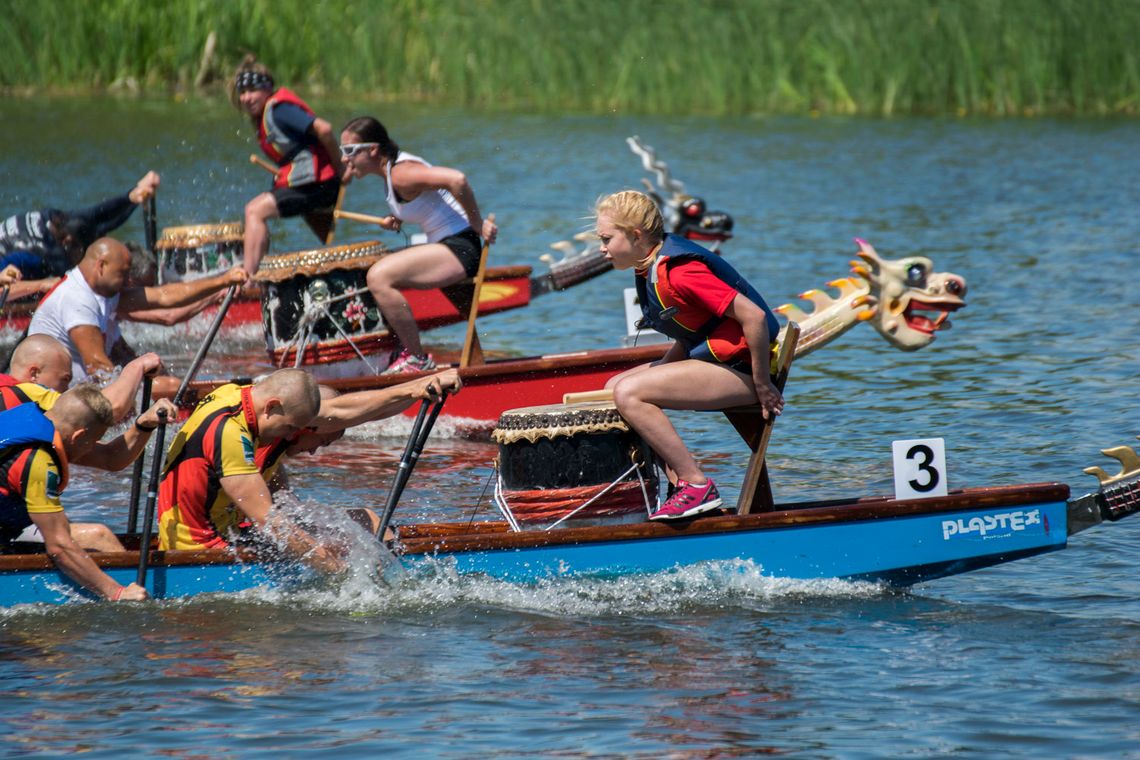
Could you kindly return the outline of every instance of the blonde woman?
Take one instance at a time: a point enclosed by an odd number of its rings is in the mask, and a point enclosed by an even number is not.
[[[654,202],[642,192],[623,191],[601,198],[595,206],[596,228],[602,252],[617,270],[633,268],[645,324],[676,340],[660,361],[627,371],[609,380],[619,412],[665,462],[676,485],[673,493],[649,519],[674,520],[692,517],[718,508],[722,503],[714,482],[705,475],[662,410],[713,410],[758,403],[766,420],[781,413],[784,403],[770,376],[778,323],[760,295],[741,275],[719,256],[680,236],[664,233],[664,222]]]

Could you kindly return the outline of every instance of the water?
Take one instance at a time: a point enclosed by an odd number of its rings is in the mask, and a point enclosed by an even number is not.
[[[441,574],[387,589],[359,573],[343,583],[287,594],[266,592],[119,608],[93,604],[0,611],[0,695],[8,755],[120,755],[137,747],[154,754],[236,757],[327,755],[734,757],[776,753],[797,757],[971,756],[992,757],[1140,757],[1139,585],[1132,574],[1140,525],[1135,519],[1080,534],[1064,552],[896,592],[843,582],[807,583],[765,578],[749,563],[687,568],[640,579],[557,581],[533,587]],[[1136,256],[1140,127],[1128,121],[842,120],[497,116],[363,103],[329,103],[319,109],[336,125],[361,112],[378,112],[405,148],[467,172],[485,212],[494,210],[502,229],[493,264],[534,264],[549,245],[586,227],[590,203],[602,193],[639,184],[641,169],[622,141],[634,133],[656,148],[690,190],[737,219],[728,254],[773,303],[844,275],[858,235],[889,257],[922,254],[969,280],[968,306],[927,350],[901,354],[864,325],[794,366],[769,459],[777,501],[891,492],[890,441],[900,438],[945,437],[951,487],[1063,480],[1078,494],[1096,487],[1083,466],[1111,463],[1098,449],[1133,442],[1140,429],[1130,390],[1137,364],[1136,289],[1128,275]],[[161,171],[160,226],[233,220],[268,177],[248,165],[248,127],[232,112],[210,104],[4,101],[0,112],[11,149],[0,156],[0,208],[9,213],[46,204],[76,207],[129,187],[148,167]],[[485,348],[525,353],[613,346],[624,329],[620,298],[625,276],[613,274],[481,323]],[[408,431],[404,420],[361,428],[335,447],[289,465],[298,496],[313,504],[353,506],[381,504]],[[466,519],[471,503],[490,516],[484,489],[495,447],[448,437],[446,428],[430,442],[396,519]],[[742,445],[716,415],[678,415],[682,433],[726,491],[736,491],[745,457]],[[65,498],[72,516],[123,525],[126,475],[78,471]],[[204,371],[218,377],[264,365],[257,331],[224,332]],[[206,328],[197,323],[173,330],[130,330],[136,345],[156,348],[174,367],[186,366]],[[378,182],[350,186],[345,209],[383,211]],[[299,222],[274,226],[276,251],[313,247]],[[375,230],[344,224],[337,240],[365,239]],[[461,327],[434,334],[435,342],[458,346]],[[138,215],[121,232],[141,239]]]

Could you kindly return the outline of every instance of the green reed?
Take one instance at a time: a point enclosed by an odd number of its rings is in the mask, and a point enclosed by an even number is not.
[[[191,92],[204,72],[207,92],[221,92],[241,54],[255,51],[280,80],[310,94],[318,90],[487,108],[683,114],[795,113],[1135,114],[1140,106],[1140,2],[1134,0],[572,0],[71,0],[0,0],[0,49],[6,51],[0,86],[10,93],[102,89]],[[216,34],[217,50],[202,71],[203,50],[209,33]]]

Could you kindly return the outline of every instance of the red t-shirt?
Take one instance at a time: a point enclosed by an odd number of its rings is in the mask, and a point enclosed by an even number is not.
[[[691,331],[698,330],[713,317],[722,317],[739,292],[713,274],[705,264],[697,260],[685,259],[675,262],[667,259],[658,263],[658,293],[665,305],[676,305],[679,310],[672,320]],[[726,319],[707,338],[709,350],[722,364],[749,357],[749,349],[740,324],[732,319]]]

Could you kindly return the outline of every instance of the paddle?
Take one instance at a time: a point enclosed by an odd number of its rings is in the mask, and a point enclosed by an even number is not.
[[[423,401],[413,424],[412,429],[386,502],[385,509],[375,533],[378,538],[382,541],[395,509],[429,435],[447,397],[445,390],[434,403],[428,400]]]
[[[10,285],[6,285],[0,293],[0,309],[1,311],[4,307],[8,298],[10,290]]]
[[[160,422],[156,432],[147,499],[143,520],[143,531],[140,544],[139,557],[138,584],[145,587],[145,582],[156,503],[159,477],[163,461],[162,452],[166,425],[165,413],[160,412]],[[173,399],[173,404],[177,407],[197,372],[240,286],[231,285],[205,338]]]
[[[145,243],[147,252],[153,256],[156,256],[156,244],[157,240],[156,227],[156,203],[155,194],[151,193],[144,199],[143,206],[143,214]]]
[[[144,457],[140,455],[135,461],[132,476],[129,506],[127,531],[132,534],[137,532],[139,499],[141,494],[141,485],[144,463]],[[141,407],[144,411],[150,408],[153,380],[150,376],[144,377]]]
[[[254,154],[250,154],[249,159],[250,163],[259,166],[267,171],[276,175],[278,168],[270,162]]]
[[[459,368],[465,368],[473,364],[483,364],[483,354],[476,329],[476,319],[478,312],[482,285],[485,277],[486,265],[490,243],[485,243],[482,249],[478,270],[473,282],[472,299],[467,317],[467,328],[460,361]],[[493,223],[496,216],[492,213],[488,216],[488,220]]]
[[[141,538],[139,548],[139,563],[136,583],[145,589],[155,510],[157,500],[159,479],[163,463],[162,450],[164,443],[166,421],[166,411],[160,409],[158,426],[155,435],[154,450],[151,470],[147,490],[147,497]]]

